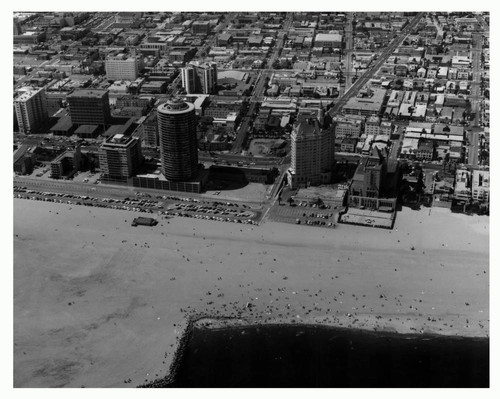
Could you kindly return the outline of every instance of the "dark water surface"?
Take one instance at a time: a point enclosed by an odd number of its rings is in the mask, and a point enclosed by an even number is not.
[[[466,338],[425,335],[410,335],[310,326],[293,326],[269,326],[216,329],[194,329],[176,370],[173,386],[182,387],[392,387],[489,387],[489,338]]]

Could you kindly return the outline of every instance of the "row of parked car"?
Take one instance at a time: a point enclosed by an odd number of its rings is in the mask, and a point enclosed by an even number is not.
[[[245,211],[237,209],[211,205],[198,205],[179,203],[174,203],[167,208],[170,210],[182,210],[190,212],[199,212],[217,215],[226,215],[235,217],[240,218],[249,218],[253,216],[253,213],[249,211]]]
[[[168,216],[177,216],[209,220],[225,222],[229,222],[245,224],[257,225],[258,223],[251,219],[243,219],[237,218],[223,217],[219,216],[185,212],[181,211],[177,212],[178,211],[167,210],[159,213]]]
[[[161,204],[154,201],[147,200],[125,199],[98,198],[84,195],[70,194],[65,194],[52,192],[32,190],[25,187],[14,186],[15,198],[23,198],[47,202],[63,203],[86,206],[125,210],[149,213],[154,213],[153,207],[161,206]]]
[[[329,227],[336,227],[336,223],[334,222],[328,222],[317,220],[311,220],[307,219],[303,224],[309,225],[313,225]],[[302,223],[301,219],[297,218],[296,220],[296,224],[300,224]]]
[[[14,186],[15,197],[42,201],[64,203],[95,207],[103,207],[107,208],[152,213],[157,211],[161,214],[172,216],[179,216],[203,219],[248,224],[258,224],[249,218],[255,216],[253,212],[241,209],[238,207],[249,208],[247,205],[240,205],[236,203],[215,201],[201,201],[195,198],[171,196],[156,196],[156,200],[151,194],[140,193],[136,193],[136,197],[120,199],[112,198],[98,198],[85,195],[69,194],[32,190],[26,188],[21,186]],[[169,205],[166,211],[161,211],[164,207],[164,202],[157,199],[183,201],[191,203],[177,202]]]

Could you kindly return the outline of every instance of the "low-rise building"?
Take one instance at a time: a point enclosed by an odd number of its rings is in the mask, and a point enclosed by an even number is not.
[[[458,202],[462,202],[467,203],[471,200],[471,175],[470,171],[463,169],[458,169],[456,172],[455,181],[455,185],[453,199]]]
[[[369,155],[371,152],[372,143],[373,143],[375,136],[373,135],[366,135],[366,136],[360,149],[360,153],[364,155]]]
[[[315,35],[314,45],[317,47],[336,48],[340,48],[342,45],[342,36],[341,34],[333,33],[319,33]]]
[[[368,89],[363,91],[356,97],[350,98],[343,108],[343,112],[347,114],[368,116],[375,115],[379,115],[381,112],[385,97],[387,91],[383,89]]]
[[[490,182],[490,172],[483,170],[473,170],[472,175],[472,197],[474,201],[485,203],[489,202]]]
[[[341,140],[341,152],[345,152],[354,153],[357,145],[358,139],[353,137],[347,137]]]
[[[380,127],[379,132],[381,134],[387,135],[391,135],[393,130],[393,126],[392,122],[388,121],[383,121],[380,123]]]
[[[361,135],[362,131],[362,125],[361,121],[357,120],[347,119],[338,119],[338,117],[335,121],[335,136],[337,139],[352,138],[357,138]]]
[[[417,160],[424,161],[432,161],[434,158],[435,151],[434,150],[434,145],[433,141],[419,140],[417,150],[415,155]]]
[[[380,132],[380,118],[377,116],[371,116],[366,120],[365,125],[365,134],[370,135],[378,135]]]
[[[23,144],[18,148],[14,154],[14,163],[13,161],[14,168],[14,172],[21,175],[31,174],[33,172],[33,168],[36,160],[34,154],[28,151],[30,146]]]
[[[401,158],[410,159],[415,159],[417,150],[418,150],[419,139],[417,138],[409,138],[405,137],[402,142],[401,151],[399,155]]]

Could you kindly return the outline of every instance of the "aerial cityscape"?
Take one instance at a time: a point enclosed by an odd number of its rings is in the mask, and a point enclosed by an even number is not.
[[[489,387],[489,362],[490,46],[488,12],[115,12],[15,12],[13,16],[14,286],[13,387]],[[394,370],[390,376],[357,369],[352,364],[365,364],[362,356],[391,359],[378,368]],[[381,348],[380,333],[389,351],[412,352],[404,360],[359,348]],[[331,334],[350,345],[350,361],[320,354],[345,351]],[[309,380],[301,368],[336,371]],[[253,345],[265,348],[270,360],[264,360]],[[439,368],[449,370],[438,378],[430,375]],[[348,371],[335,369],[343,362],[350,364]],[[284,350],[271,339],[290,344]]]

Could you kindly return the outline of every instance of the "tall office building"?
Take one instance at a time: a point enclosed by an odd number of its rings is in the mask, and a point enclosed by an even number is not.
[[[77,90],[67,96],[72,124],[81,125],[97,125],[106,126],[110,121],[110,114],[109,95],[107,90],[87,89]]]
[[[185,89],[187,94],[213,94],[216,92],[217,78],[217,63],[205,63],[201,64],[197,63],[192,63],[181,69],[182,85]]]
[[[161,170],[163,174],[168,180],[177,181],[186,181],[196,177],[198,170],[198,157],[195,108],[193,104],[185,102],[178,98],[167,101],[158,107],[157,113],[161,162]]]
[[[291,188],[306,187],[310,185],[325,184],[330,182],[332,177],[332,169],[334,162],[335,136],[332,126],[324,121],[324,111],[320,110],[319,118],[309,118],[296,123],[292,130],[291,139],[291,165],[288,171],[288,180]]]
[[[128,136],[121,134],[117,134],[106,139],[99,149],[99,158],[100,168],[102,173],[101,178],[103,182],[119,182],[126,183],[128,179],[136,174],[142,161],[141,144],[139,138]]]
[[[132,81],[138,78],[139,71],[139,67],[137,59],[134,53],[128,54],[121,53],[114,56],[110,56],[106,59],[105,64],[106,75],[107,79],[114,80],[127,80]]]
[[[41,88],[26,91],[16,97],[14,101],[14,106],[20,133],[31,133],[37,130],[41,125],[47,121],[48,115],[46,105],[45,90]]]

